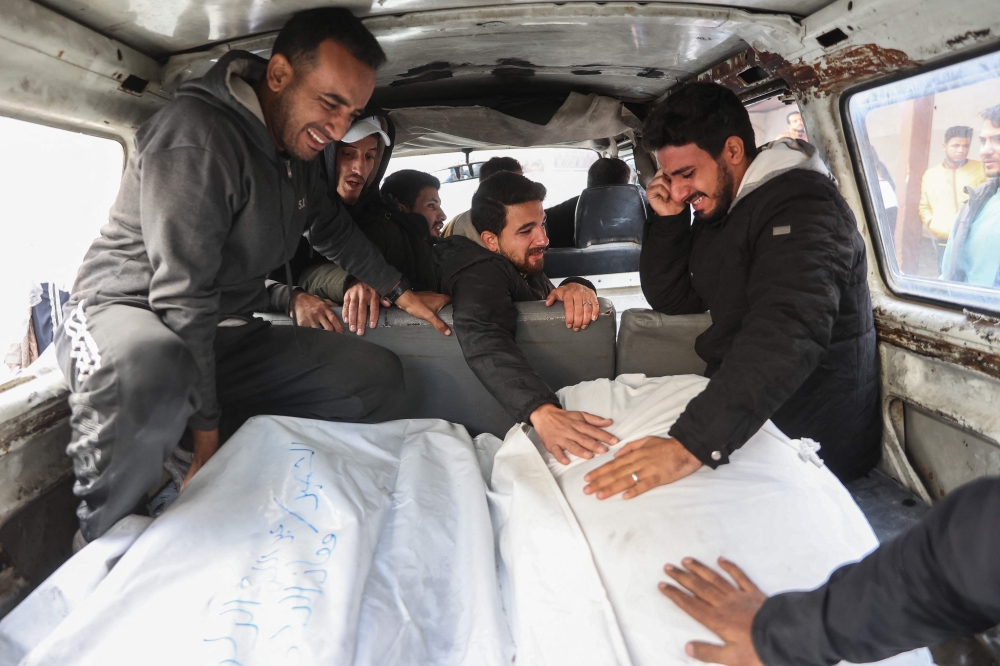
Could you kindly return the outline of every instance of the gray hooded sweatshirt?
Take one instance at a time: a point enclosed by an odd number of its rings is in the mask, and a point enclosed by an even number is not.
[[[89,250],[80,269],[67,309],[85,300],[85,307],[114,302],[149,309],[183,340],[194,355],[200,374],[196,392],[201,405],[188,424],[203,431],[216,427],[221,413],[216,396],[214,342],[216,327],[222,321],[250,317],[254,311],[288,311],[289,287],[264,281],[266,275],[293,255],[303,233],[319,253],[386,295],[401,280],[399,271],[389,266],[354,223],[339,201],[330,200],[318,160],[306,162],[278,153],[262,119],[233,96],[235,76],[252,85],[265,73],[267,62],[247,52],[234,51],[225,55],[204,77],[182,84],[172,101],[142,125],[138,132],[109,221]]]

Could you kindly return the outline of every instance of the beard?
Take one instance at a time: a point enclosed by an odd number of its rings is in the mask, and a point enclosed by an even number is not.
[[[303,155],[299,153],[297,145],[300,131],[296,129],[297,122],[294,117],[294,99],[299,83],[294,82],[274,98],[271,108],[271,120],[274,126],[274,135],[279,137],[286,152],[299,160],[308,161],[314,158],[319,154]]]
[[[716,222],[726,216],[733,201],[734,178],[731,172],[721,159],[717,161],[717,180],[718,184],[715,191],[710,197],[716,204],[712,210],[705,212],[695,211],[694,216],[695,220],[708,224]]]
[[[520,256],[514,256],[500,243],[498,253],[512,263],[521,274],[526,275],[530,275],[542,271],[544,267],[544,252],[540,256],[541,260],[536,264],[531,263],[532,254],[526,253]]]

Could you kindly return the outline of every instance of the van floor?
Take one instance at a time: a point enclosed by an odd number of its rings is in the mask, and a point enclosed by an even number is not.
[[[871,525],[880,542],[884,543],[918,523],[927,513],[931,507],[903,486],[897,481],[877,470],[872,470],[863,476],[847,484],[847,488]]]

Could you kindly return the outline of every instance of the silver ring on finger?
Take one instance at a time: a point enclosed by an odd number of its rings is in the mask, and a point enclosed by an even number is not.
[[[639,478],[636,472],[632,472],[634,473],[631,473],[631,477],[636,485],[637,484],[638,484],[640,479]]]
[[[581,305],[587,306],[588,305],[593,305],[593,303],[588,301],[589,302],[585,302]]]

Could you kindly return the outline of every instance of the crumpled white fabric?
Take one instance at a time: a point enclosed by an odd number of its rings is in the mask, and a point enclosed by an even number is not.
[[[562,643],[586,647],[569,662],[579,666],[607,664],[674,665],[698,663],[684,653],[684,644],[692,639],[717,642],[719,638],[684,613],[658,591],[657,584],[667,579],[661,567],[690,555],[712,566],[720,555],[738,563],[767,594],[817,587],[840,565],[862,558],[879,543],[850,494],[828,470],[798,456],[803,442],[789,439],[769,422],[731,457],[731,462],[714,470],[704,468],[684,479],[629,500],[616,496],[602,501],[582,493],[584,475],[605,462],[625,443],[649,435],[664,436],[692,398],[702,391],[709,380],[694,375],[648,379],[641,375],[623,375],[614,380],[595,380],[558,391],[565,409],[586,411],[615,420],[608,430],[622,440],[611,452],[591,460],[575,459],[565,467],[516,427],[509,432],[493,463],[490,500],[502,558],[502,584],[519,650],[518,666],[553,663],[523,650],[526,640],[540,643],[556,631]],[[898,665],[930,665],[929,653],[925,649],[886,660]],[[623,656],[617,648],[617,629],[628,650]],[[572,567],[571,575],[551,575],[561,566]],[[614,613],[610,616],[599,600],[606,596]]]
[[[511,662],[513,649],[500,601],[485,489],[471,440],[463,428],[437,420],[401,421],[377,425],[339,424],[282,417],[259,417],[248,422],[199,473],[175,503],[137,539],[93,592],[22,661],[23,666],[47,664],[288,664],[440,664],[497,666]]]

